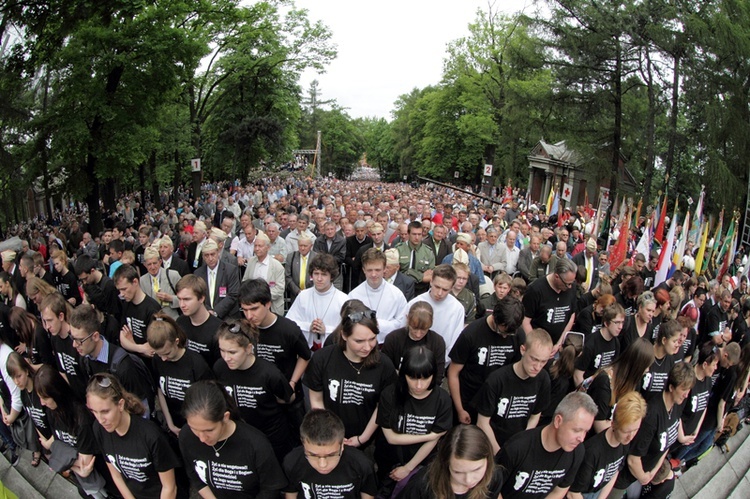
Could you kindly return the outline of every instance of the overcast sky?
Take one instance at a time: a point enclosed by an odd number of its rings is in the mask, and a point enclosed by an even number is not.
[[[365,2],[353,0],[296,0],[297,7],[308,9],[310,20],[322,20],[333,32],[333,41],[338,45],[338,56],[328,67],[326,73],[318,75],[313,72],[303,73],[300,82],[304,93],[312,80],[318,79],[322,100],[334,99],[353,117],[383,117],[390,121],[394,103],[401,94],[409,93],[414,87],[421,88],[440,82],[447,43],[468,34],[468,24],[476,18],[477,9],[487,9],[488,0],[378,0]],[[503,12],[515,13],[532,4],[532,0],[494,0]]]

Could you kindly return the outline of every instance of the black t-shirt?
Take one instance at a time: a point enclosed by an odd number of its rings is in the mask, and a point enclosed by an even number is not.
[[[181,427],[185,424],[185,420],[181,413],[181,407],[187,390],[191,384],[197,381],[214,378],[213,373],[203,358],[198,354],[187,349],[181,358],[174,362],[164,361],[157,355],[152,358],[153,372],[155,376],[155,384],[164,394],[168,409],[175,426]]]
[[[345,427],[345,437],[351,437],[361,435],[375,410],[382,392],[395,378],[395,368],[387,356],[381,355],[380,360],[375,366],[365,368],[360,364],[353,364],[346,358],[342,349],[336,345],[331,345],[316,352],[308,366],[303,379],[304,384],[310,389],[322,393],[325,407],[335,413],[343,420]],[[355,369],[362,369],[359,373]]]
[[[448,431],[453,426],[452,409],[452,404],[449,393],[436,386],[425,399],[416,399],[408,395],[401,408],[396,399],[396,385],[390,385],[382,391],[378,408],[377,423],[382,428],[387,428],[398,434],[423,435]],[[423,444],[401,445],[392,445],[383,437],[379,437],[376,451],[378,466],[385,466],[386,471],[400,464],[405,464],[411,460]]]
[[[94,455],[99,453],[99,448],[93,432],[93,427],[95,419],[83,404],[75,403],[75,423],[71,425],[53,411],[45,407],[45,412],[55,438],[77,449],[80,454]]]
[[[195,327],[192,323],[190,317],[182,315],[176,321],[186,334],[188,340],[187,349],[200,354],[209,366],[213,366],[216,361],[220,358],[218,344],[216,337],[216,332],[223,322],[218,318],[210,313],[208,319],[202,324]]]
[[[717,303],[706,313],[705,321],[699,332],[699,343],[702,344],[710,340],[713,336],[721,334],[725,328],[729,326],[728,314],[721,308],[721,303]]]
[[[435,499],[436,497],[434,492],[430,486],[428,475],[428,467],[424,467],[414,475],[410,480],[399,497],[405,499]],[[495,466],[492,478],[488,487],[488,492],[484,499],[497,499],[506,478],[501,467]],[[465,499],[469,497],[469,492],[462,494],[454,494],[455,499]]]
[[[654,397],[648,403],[646,416],[642,421],[640,428],[630,447],[630,455],[640,457],[643,470],[648,473],[654,469],[662,455],[673,445],[677,438],[682,406],[674,405],[671,411],[667,412],[663,397]],[[630,471],[629,467],[626,466],[618,477],[615,488],[620,489],[626,488],[636,480]]]
[[[640,274],[644,282],[644,289],[651,289],[655,279],[656,274],[656,270],[652,270],[648,269],[645,265]]]
[[[631,316],[627,318],[623,328],[618,338],[621,350],[623,352],[635,341],[641,339],[651,342],[654,325],[653,320],[647,325],[643,336],[639,335],[636,323],[636,316]]]
[[[217,499],[253,498],[262,499],[276,499],[287,483],[281,468],[273,454],[273,450],[268,440],[260,431],[241,421],[236,421],[236,431],[227,439],[212,446],[203,444],[188,427],[183,428],[179,436],[179,444],[188,477],[193,487],[198,491],[208,486]]]
[[[641,492],[640,499],[669,499],[674,491],[675,481],[675,477],[655,485],[650,483],[644,486],[643,487]]]
[[[279,440],[288,438],[287,419],[283,416],[282,407],[276,398],[288,402],[294,392],[285,377],[274,364],[256,357],[254,363],[246,370],[231,370],[223,359],[217,360],[213,369],[217,379],[224,387],[237,404],[240,414],[245,422],[261,430],[275,446]]]
[[[620,355],[619,343],[618,338],[614,337],[610,341],[605,340],[599,330],[598,332],[588,335],[585,339],[584,346],[581,355],[577,357],[575,364],[575,368],[584,372],[584,378],[591,376],[599,369],[609,365]]]
[[[522,498],[545,498],[555,487],[566,488],[573,483],[584,456],[584,448],[581,444],[571,452],[566,452],[562,448],[550,453],[543,447],[541,437],[542,427],[520,432],[511,438],[501,450],[498,463],[506,469],[507,478],[502,489],[503,499]]]
[[[474,404],[479,414],[490,418],[490,423],[498,443],[501,447],[513,435],[526,429],[528,421],[531,416],[542,412],[549,403],[550,393],[550,382],[549,375],[546,370],[541,370],[537,376],[521,379],[515,372],[513,364],[503,367],[491,374],[482,386],[474,400]]]
[[[660,396],[665,390],[667,386],[668,375],[675,363],[674,358],[670,355],[666,354],[662,359],[655,359],[647,372],[643,376],[641,383],[640,392],[648,402],[652,398]]]
[[[570,319],[575,312],[576,300],[576,291],[575,286],[560,293],[554,291],[546,278],[535,279],[529,286],[523,298],[524,312],[525,317],[531,318],[531,327],[543,329],[549,333],[552,339],[553,343],[557,343]]]
[[[127,353],[122,359],[115,374],[111,370],[112,362],[114,358],[115,350],[121,347],[109,343],[109,348],[108,363],[103,363],[95,360],[89,357],[81,360],[85,370],[89,376],[94,374],[103,373],[110,373],[116,376],[126,390],[134,394],[141,400],[147,399],[153,403],[153,397],[152,380],[141,376],[139,370],[135,367],[133,359]]]
[[[458,337],[449,355],[453,363],[464,365],[459,374],[460,393],[462,404],[466,409],[473,406],[471,402],[489,375],[500,368],[520,360],[520,347],[525,341],[525,335],[502,335],[492,330],[487,323],[487,319],[483,317],[474,321],[465,327]]]
[[[616,302],[620,304],[624,308],[626,317],[630,317],[636,314],[637,308],[637,304],[636,299],[632,299],[627,297],[620,292],[619,286],[615,286],[613,282],[613,288],[615,292],[615,296]]]
[[[30,392],[25,389],[21,389],[21,400],[25,410],[36,428],[45,438],[49,438],[52,434],[52,432],[45,407],[41,404],[41,400],[34,389]]]
[[[682,361],[687,357],[691,357],[691,360],[697,348],[697,331],[693,328],[688,328],[688,333],[686,338],[682,346],[679,350],[677,354],[674,355],[675,363]]]
[[[612,391],[610,378],[605,370],[600,373],[591,381],[586,393],[593,399],[597,406],[598,411],[595,417],[595,421],[606,421],[611,420],[613,407],[611,403]]]
[[[80,363],[80,357],[73,343],[73,338],[69,335],[64,339],[57,335],[50,335],[50,340],[52,348],[55,354],[55,364],[59,372],[65,374],[72,389],[73,389],[82,401],[85,397],[85,395],[88,379]]]
[[[32,364],[45,364],[54,365],[55,361],[50,336],[40,323],[37,323],[34,332],[33,344],[30,349],[28,357]]]
[[[573,331],[583,333],[588,341],[589,334],[590,335],[597,332],[602,328],[602,318],[595,314],[593,304],[581,310],[577,313]]]
[[[80,292],[78,286],[78,281],[76,275],[72,272],[68,271],[64,276],[56,271],[53,275],[53,285],[63,296],[66,300],[73,298],[75,301],[75,306],[79,305],[82,301]]]
[[[276,365],[288,382],[292,377],[298,358],[308,361],[311,357],[311,351],[298,325],[294,322],[278,315],[276,321],[270,326],[266,328],[259,328],[259,337],[256,349],[256,356]],[[297,383],[296,387],[297,397],[301,397],[302,389],[301,383]]]
[[[321,474],[312,467],[305,456],[303,447],[297,447],[286,456],[283,463],[283,468],[289,483],[283,491],[298,494],[298,498],[353,499],[360,499],[362,493],[374,496],[377,492],[377,483],[373,465],[363,452],[358,449],[348,446],[344,446],[343,453],[337,466],[327,474]]]
[[[387,335],[382,346],[381,353],[389,357],[394,366],[399,370],[405,353],[410,349],[417,346],[424,346],[434,354],[437,367],[436,385],[440,385],[445,373],[445,340],[438,334],[432,330],[428,330],[427,334],[419,341],[412,340],[409,336],[408,327],[405,327],[394,330]]]
[[[683,430],[685,435],[691,435],[698,430],[698,424],[702,416],[708,405],[708,401],[711,393],[712,381],[710,377],[706,376],[703,380],[697,380],[685,402],[682,415]]]
[[[121,321],[121,326],[128,325],[132,331],[135,343],[140,344],[144,344],[147,342],[146,329],[153,319],[153,315],[161,310],[159,303],[148,295],[146,295],[143,301],[138,304],[131,302],[124,302],[123,307]]]
[[[599,491],[609,483],[626,463],[625,459],[628,453],[629,445],[619,445],[612,447],[606,439],[606,431],[602,431],[584,442],[585,456],[574,481],[570,488],[570,492],[589,493]]]
[[[129,429],[122,437],[115,432],[109,433],[100,424],[96,423],[93,428],[94,433],[102,453],[107,461],[119,471],[131,493],[136,497],[159,499],[162,487],[159,473],[168,471],[180,465],[180,461],[173,451],[164,433],[152,422],[138,416],[132,415]]]
[[[714,375],[716,378],[710,395],[705,417],[701,427],[701,431],[717,428],[718,424],[718,405],[722,399],[726,402],[724,415],[731,406],[731,402],[735,394],[736,368],[723,368],[719,367]]]

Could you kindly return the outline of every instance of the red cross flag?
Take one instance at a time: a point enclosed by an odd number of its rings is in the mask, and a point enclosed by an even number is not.
[[[570,203],[571,199],[572,191],[572,185],[565,183],[561,192],[561,198],[565,201],[569,203]]]

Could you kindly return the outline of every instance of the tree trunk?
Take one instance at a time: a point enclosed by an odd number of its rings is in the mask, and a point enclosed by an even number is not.
[[[680,59],[677,55],[674,57],[671,111],[669,123],[669,139],[667,155],[665,163],[665,187],[668,182],[669,177],[674,165],[674,158],[677,136],[678,106],[679,92],[679,81]]]
[[[156,172],[156,151],[154,148],[151,152],[148,163],[149,167],[149,174],[151,178],[151,192],[152,200],[157,210],[162,210],[162,204],[160,195],[159,190],[159,186],[157,177]]]
[[[172,201],[176,207],[178,200],[178,194],[179,188],[181,184],[181,165],[179,152],[177,148],[175,148],[174,153],[174,169],[172,191]]]
[[[647,122],[647,137],[646,156],[644,168],[644,189],[643,196],[648,204],[652,187],[655,158],[655,125],[657,106],[653,78],[652,63],[648,47],[646,47],[645,55],[647,64],[646,74],[647,78],[648,111]]]
[[[614,125],[613,134],[612,169],[610,179],[610,191],[609,196],[610,200],[616,199],[619,174],[619,169],[621,142],[622,114],[622,55],[619,37],[615,43],[616,50],[615,61],[615,70],[613,75],[614,93]]]
[[[139,187],[141,204],[145,206],[147,196],[146,195],[147,191],[146,174],[146,162],[144,161],[139,164],[138,168],[139,178]]]

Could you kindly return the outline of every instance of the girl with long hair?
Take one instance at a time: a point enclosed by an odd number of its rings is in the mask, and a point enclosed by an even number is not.
[[[53,280],[54,286],[65,298],[72,306],[76,306],[80,304],[82,299],[80,291],[78,287],[78,280],[76,275],[69,269],[67,254],[63,251],[57,251],[52,253],[50,262],[54,269]]]
[[[95,468],[95,456],[99,451],[93,431],[94,418],[83,403],[79,401],[74,392],[58,371],[54,367],[44,364],[37,372],[34,379],[34,388],[43,406],[52,431],[49,438],[40,437],[43,447],[55,454],[56,450],[54,445],[57,440],[74,449],[77,455],[70,469],[74,474],[81,490],[97,499],[106,497],[104,490],[105,483],[104,479]]]
[[[27,304],[23,296],[16,287],[15,281],[13,279],[6,271],[0,271],[0,292],[4,296],[6,305],[10,307],[18,307],[24,310],[27,310]]]
[[[654,355],[654,360],[648,372],[644,374],[641,391],[647,401],[653,397],[659,395],[664,391],[668,375],[672,368],[676,364],[674,357],[679,351],[681,344],[681,340],[680,336],[682,329],[680,323],[675,320],[669,320],[661,324],[657,337],[653,345]]]
[[[279,461],[293,448],[287,419],[282,407],[293,399],[294,393],[289,383],[276,365],[256,356],[258,329],[246,320],[223,322],[216,334],[218,340],[221,357],[214,365],[214,371],[217,380],[225,386],[231,397],[235,400],[243,420],[261,431],[268,437]]]
[[[185,333],[172,318],[162,313],[157,313],[147,329],[147,341],[155,353],[152,362],[153,370],[158,380],[157,394],[167,428],[175,436],[179,435],[181,429],[186,422],[181,413],[182,402],[189,386],[196,381],[214,378],[213,373],[201,355],[187,349],[187,337]]]
[[[12,307],[10,314],[10,326],[15,331],[18,344],[14,347],[18,353],[27,358],[34,368],[37,369],[43,364],[47,364],[54,365],[55,360],[49,336],[35,316],[18,307]]]
[[[194,383],[187,391],[181,411],[189,426],[179,434],[180,448],[185,467],[192,486],[205,498],[220,497],[277,497],[287,481],[273,453],[273,449],[268,440],[260,431],[241,420],[236,404],[221,384],[211,379]]]
[[[453,428],[440,441],[435,457],[430,465],[422,470],[412,478],[400,497],[412,499],[454,499],[458,497],[469,499],[486,499],[498,497],[503,484],[501,468],[495,466],[492,448],[488,439],[484,432],[474,425],[460,425]]]
[[[439,440],[452,426],[452,403],[448,393],[436,386],[437,361],[434,353],[424,346],[415,346],[406,352],[400,367],[398,381],[383,390],[378,407],[377,423],[382,430],[382,437],[378,436],[375,453],[375,457],[381,481],[392,485],[404,479],[429,460]]]
[[[51,437],[51,430],[49,422],[38,394],[35,392],[33,379],[35,374],[33,369],[26,359],[22,357],[16,352],[12,352],[9,356],[6,364],[8,373],[20,391],[21,402],[35,429],[45,438]],[[41,458],[41,450],[36,433],[33,438],[37,445],[32,449],[32,457],[31,464],[34,468],[39,465]]]
[[[303,382],[309,389],[311,408],[328,409],[337,414],[345,423],[345,444],[359,447],[369,442],[377,428],[377,408],[380,395],[385,387],[392,383],[395,377],[395,369],[389,358],[381,355],[377,344],[378,326],[375,312],[368,309],[362,312],[355,312],[343,317],[341,334],[336,344],[324,348],[314,354],[305,372]]]
[[[164,434],[155,423],[142,417],[146,410],[138,397],[126,391],[116,377],[107,373],[98,373],[90,379],[87,390],[87,406],[98,422],[93,426],[93,432],[101,450],[106,459],[109,471],[121,495],[126,498],[132,497],[151,499],[175,498],[177,492],[174,468],[180,465],[179,459],[172,450]]]
[[[644,375],[654,361],[654,348],[648,341],[638,340],[632,344],[610,365],[598,371],[583,382],[582,387],[594,401],[597,405],[598,412],[595,418],[592,430],[599,434],[611,426],[612,410],[620,398],[625,394],[632,391],[637,391]]]

